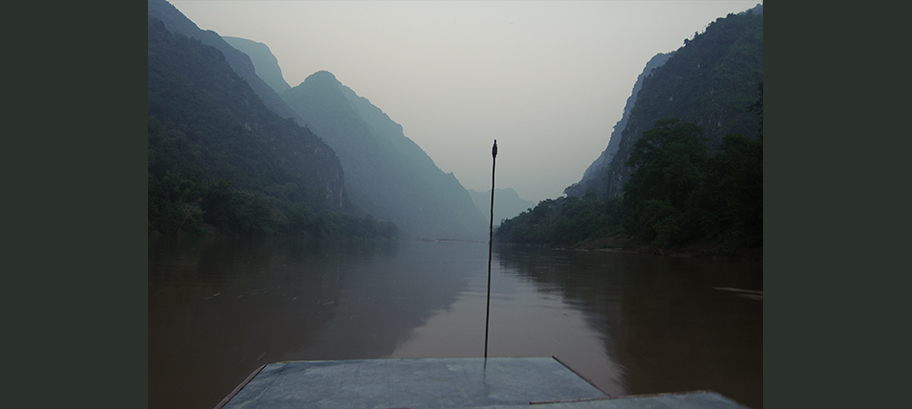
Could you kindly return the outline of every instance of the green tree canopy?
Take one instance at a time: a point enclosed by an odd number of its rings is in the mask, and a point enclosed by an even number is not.
[[[704,142],[703,132],[697,125],[672,119],[657,120],[656,127],[643,133],[643,137],[637,141],[626,165],[635,169],[624,188],[625,202],[632,214],[624,224],[629,232],[647,239],[674,240],[683,239],[684,217],[685,204],[693,192],[700,186],[707,161],[707,149]]]

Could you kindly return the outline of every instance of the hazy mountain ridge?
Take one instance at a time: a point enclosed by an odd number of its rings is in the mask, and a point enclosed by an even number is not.
[[[536,202],[521,198],[517,192],[511,188],[496,188],[494,200],[494,227],[498,226],[502,220],[508,219],[516,216],[536,206]],[[491,191],[480,192],[470,189],[468,191],[476,207],[483,214],[490,218],[491,204]]]
[[[482,215],[474,206],[468,193],[453,175],[442,172],[419,146],[405,136],[400,125],[395,123],[382,111],[341,83],[330,72],[320,71],[308,77],[303,83],[280,94],[296,113],[335,150],[346,172],[346,189],[353,204],[361,211],[379,218],[394,221],[404,234],[425,238],[479,239],[483,237],[485,223]]]
[[[363,221],[339,213],[346,207],[341,164],[332,149],[319,138],[290,119],[281,117],[268,108],[256,95],[251,88],[227,63],[222,52],[195,39],[168,31],[163,22],[150,16],[148,24],[148,76],[149,224],[150,234],[199,234],[203,230],[215,230],[222,233],[248,235],[279,234],[304,234],[315,235],[346,234],[359,235],[358,228],[378,225],[374,220]]]
[[[242,38],[226,36],[223,39],[230,45],[242,52],[247,54],[254,66],[256,74],[277,93],[284,91],[292,87],[285,81],[279,64],[277,59],[266,44]]]
[[[162,21],[167,29],[172,32],[200,40],[203,44],[211,46],[221,51],[231,68],[245,80],[256,94],[272,111],[285,118],[295,118],[295,113],[261,77],[257,75],[256,70],[248,55],[231,46],[221,37],[216,33],[210,30],[203,31],[193,22],[186,17],[172,5],[164,0],[148,0],[148,15]]]
[[[372,135],[390,141],[397,150],[419,162],[421,166],[429,170],[436,169],[436,165],[430,157],[413,141],[405,136],[402,126],[391,119],[379,108],[375,106],[366,98],[360,96],[347,86],[340,84],[342,93],[346,99],[370,128]],[[225,37],[228,44],[237,45],[239,50],[248,54],[257,72],[262,72],[275,77],[266,82],[271,84],[275,83],[274,89],[281,93],[291,88],[281,75],[281,70],[276,57],[268,50],[268,45],[237,37]]]
[[[368,99],[358,95],[350,88],[340,83],[343,94],[362,119],[371,129],[372,135],[389,142],[391,151],[399,154],[413,162],[414,169],[408,171],[413,176],[417,175],[427,181],[429,198],[438,200],[440,205],[452,209],[460,226],[469,229],[464,233],[459,233],[461,238],[469,238],[474,236],[468,232],[477,228],[480,222],[484,221],[482,214],[475,214],[471,197],[453,173],[445,173],[437,167],[433,160],[413,141],[404,135],[403,127],[394,121],[379,108],[370,103]],[[450,238],[445,235],[437,238]]]
[[[165,132],[187,142],[180,142],[181,150],[198,149],[187,156],[189,161],[206,167],[213,177],[224,178],[241,188],[254,189],[264,182],[287,183],[286,177],[313,190],[321,190],[330,207],[343,208],[342,169],[336,156],[329,146],[311,132],[286,119],[281,118],[258,99],[248,84],[228,67],[222,54],[200,43],[182,40],[179,34],[171,36],[158,19],[149,18],[149,73],[148,90],[149,116],[163,127]],[[256,172],[256,167],[268,167],[284,174],[273,180]],[[225,145],[241,139],[248,140],[250,149],[244,152]],[[173,158],[157,157],[151,159],[152,170],[164,176],[169,168],[155,169],[160,160]]]
[[[282,117],[263,101],[247,80],[240,75],[224,52],[197,38],[170,31],[166,23],[156,18],[155,14],[166,14],[174,26],[200,34],[195,25],[166,3],[150,0],[148,22],[148,203],[149,235],[216,234],[249,236],[280,235],[331,237],[392,238],[399,233],[395,224],[370,217],[353,216],[344,186],[343,169],[337,155],[325,141],[297,123],[298,118]],[[207,32],[210,41],[226,46],[229,54],[240,55],[252,69],[250,58],[218,39],[214,32]]]

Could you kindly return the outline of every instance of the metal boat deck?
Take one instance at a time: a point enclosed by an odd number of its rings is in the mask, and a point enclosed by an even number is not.
[[[745,408],[740,404],[711,391],[612,398],[555,358],[416,358],[412,359],[392,359],[278,362],[262,366],[219,404],[216,409],[351,408],[493,408],[510,408],[533,405],[546,409],[574,409],[697,408],[724,409]]]

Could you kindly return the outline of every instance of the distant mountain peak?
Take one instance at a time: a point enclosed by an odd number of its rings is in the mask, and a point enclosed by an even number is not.
[[[312,74],[305,79],[305,83],[309,80],[311,81],[330,82],[339,84],[339,82],[335,76],[330,72],[325,70],[321,70]]]
[[[485,220],[475,207],[469,194],[452,174],[448,175],[438,168],[427,154],[403,133],[402,128],[378,108],[343,84],[330,72],[322,70],[310,75],[299,85],[283,92],[280,96],[337,152],[345,173],[346,190],[353,204],[366,214],[396,223],[404,237],[478,239],[483,237]]]
[[[285,81],[277,59],[266,44],[243,38],[224,36],[223,38],[228,44],[246,54],[251,60],[255,68],[256,74],[277,93],[281,92],[290,88],[290,85]]]

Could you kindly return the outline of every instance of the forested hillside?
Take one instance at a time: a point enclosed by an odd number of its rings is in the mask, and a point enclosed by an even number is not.
[[[173,33],[180,34],[199,40],[203,44],[211,46],[220,51],[231,68],[246,81],[254,92],[272,111],[285,118],[293,118],[295,114],[270,86],[256,74],[256,69],[247,55],[231,46],[221,37],[213,31],[199,29],[196,24],[187,18],[171,4],[164,0],[148,0],[148,15],[162,21],[166,29]]]
[[[697,240],[711,241],[729,249],[762,246],[762,132],[763,30],[762,5],[754,10],[718,19],[707,26],[705,32],[697,33],[661,65],[646,73],[610,163],[589,170],[582,181],[566,190],[567,197],[543,201],[533,209],[503,223],[497,232],[497,239],[504,242],[567,245],[604,242],[607,236],[620,235],[652,246],[659,250]]]
[[[321,236],[340,235],[364,237],[393,237],[397,227],[374,219],[353,217],[344,213],[348,206],[343,187],[343,169],[332,149],[310,131],[275,113],[260,99],[247,82],[232,69],[222,52],[193,38],[170,32],[162,21],[150,15],[148,23],[148,62],[149,230],[152,235],[212,232],[237,235],[260,235],[279,234]]]
[[[666,62],[645,78],[629,120],[622,134],[615,158],[599,176],[607,185],[607,196],[616,196],[622,192],[632,170],[626,163],[637,140],[659,120],[669,118],[696,124],[704,131],[710,150],[719,149],[725,135],[736,133],[755,140],[757,132],[757,116],[748,110],[758,99],[758,88],[763,79],[763,15],[748,12],[720,18],[709,24],[703,33],[697,33]]]

